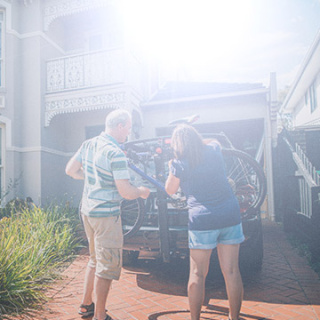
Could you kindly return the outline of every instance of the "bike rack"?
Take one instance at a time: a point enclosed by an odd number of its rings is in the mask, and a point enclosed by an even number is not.
[[[137,167],[130,161],[128,163],[129,168],[136,172],[143,178],[154,185],[157,189],[157,195],[158,217],[159,229],[160,247],[160,251],[162,258],[164,262],[170,262],[170,249],[169,242],[168,221],[168,217],[167,198],[170,197],[165,190],[165,187],[160,182],[145,174],[142,170]],[[161,165],[159,161],[156,161],[156,172],[159,173]]]
[[[171,197],[166,191],[163,183],[159,182],[163,179],[164,163],[161,158],[161,154],[155,154],[154,157],[156,179],[148,175],[134,164],[134,157],[132,158],[128,157],[128,166],[141,177],[156,187],[157,191],[158,220],[159,227],[160,249],[160,253],[164,262],[170,262],[170,237],[168,223],[168,201]],[[203,134],[202,136],[205,138],[217,139],[222,142],[222,146],[223,153],[237,152],[250,161],[251,157],[243,152],[236,150],[233,146],[231,142],[225,134],[223,132],[215,134]],[[136,147],[137,154],[144,155],[143,148]],[[153,138],[151,139],[140,140],[139,143],[148,143],[149,141],[153,141],[158,138]],[[261,171],[261,177],[265,175],[257,162],[256,172]],[[262,194],[260,203],[265,198],[266,189],[264,186]],[[131,141],[128,145],[134,145],[135,141]],[[167,139],[169,137],[160,137],[163,139]],[[256,163],[255,158],[251,160]]]

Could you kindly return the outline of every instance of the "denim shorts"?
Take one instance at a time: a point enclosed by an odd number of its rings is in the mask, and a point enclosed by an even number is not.
[[[219,244],[239,244],[243,242],[245,238],[243,233],[242,226],[241,222],[240,224],[233,226],[215,230],[204,230],[206,231],[189,230],[188,234],[189,242],[189,249],[214,249]]]

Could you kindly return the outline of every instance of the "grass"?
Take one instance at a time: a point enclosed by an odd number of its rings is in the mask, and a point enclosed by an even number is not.
[[[57,269],[74,256],[77,250],[81,245],[81,239],[77,235],[77,230],[79,226],[78,218],[75,211],[65,207],[53,206],[43,209],[34,206],[31,208],[25,208],[9,217],[5,217],[0,220],[0,313],[20,312],[26,308],[33,308],[45,300],[44,290],[48,285],[57,275]]]

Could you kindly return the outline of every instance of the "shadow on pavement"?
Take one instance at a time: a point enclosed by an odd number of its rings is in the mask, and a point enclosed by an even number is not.
[[[217,319],[219,319],[215,317],[227,317],[229,312],[228,308],[220,307],[218,306],[208,305],[206,311],[202,310],[201,313],[201,318],[202,320]],[[178,315],[188,313],[191,311],[187,310],[170,310],[168,311],[155,313],[151,315],[149,315],[148,320],[161,320],[161,317],[164,317],[172,315]],[[240,317],[239,320],[243,319],[244,316],[246,320],[275,320],[275,319],[263,317],[256,316],[242,313],[240,313]]]
[[[185,259],[173,259],[170,263],[166,263],[156,260],[150,260],[138,259],[134,266],[124,267],[125,270],[131,272],[136,273],[137,281],[137,285],[141,288],[149,291],[172,295],[187,296],[187,286],[189,274],[189,262]],[[206,295],[219,299],[226,299],[225,284],[221,272],[216,263],[211,263],[209,273],[206,282]],[[248,274],[243,276],[244,282],[252,279],[253,275]]]
[[[253,301],[272,304],[295,305],[320,305],[320,282],[318,277],[308,265],[306,259],[298,255],[288,242],[285,234],[279,225],[270,222],[264,225],[264,258],[261,272],[252,273],[242,271],[242,275],[244,284],[244,301]],[[136,274],[137,285],[144,290],[166,294],[180,296],[187,296],[187,287],[189,268],[188,259],[176,259],[169,263],[163,263],[156,260],[148,260],[138,259],[137,265],[123,268]],[[223,278],[220,271],[212,262],[206,284],[206,302],[209,303],[210,299],[226,299],[226,292]]]

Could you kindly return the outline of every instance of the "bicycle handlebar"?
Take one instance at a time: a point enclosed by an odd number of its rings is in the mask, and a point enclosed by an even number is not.
[[[192,115],[188,117],[177,119],[170,122],[169,125],[187,124],[191,124],[197,121],[200,117],[200,115],[199,114],[196,114]]]
[[[154,161],[157,157],[163,164],[171,159],[172,159],[172,152],[170,144],[170,137],[163,136],[165,137],[151,138],[142,140],[126,142],[121,148],[126,152],[128,160],[128,164],[131,169],[139,175],[145,180],[149,182],[168,197],[170,197],[165,190],[164,184],[155,178],[151,177],[137,166],[136,167],[135,163],[140,163],[145,166],[148,166],[148,161]],[[222,131],[221,133],[207,134],[202,134],[203,138],[214,138],[220,141],[223,149],[234,149],[230,141],[226,135]],[[163,173],[161,168],[161,172],[156,171],[156,175]]]
[[[158,189],[164,193],[168,196],[169,196],[166,191],[164,185],[163,185],[158,181],[154,179],[148,175],[146,174],[140,169],[136,166],[130,161],[128,161],[128,166],[134,171],[138,174],[144,179],[151,183],[152,184]]]

